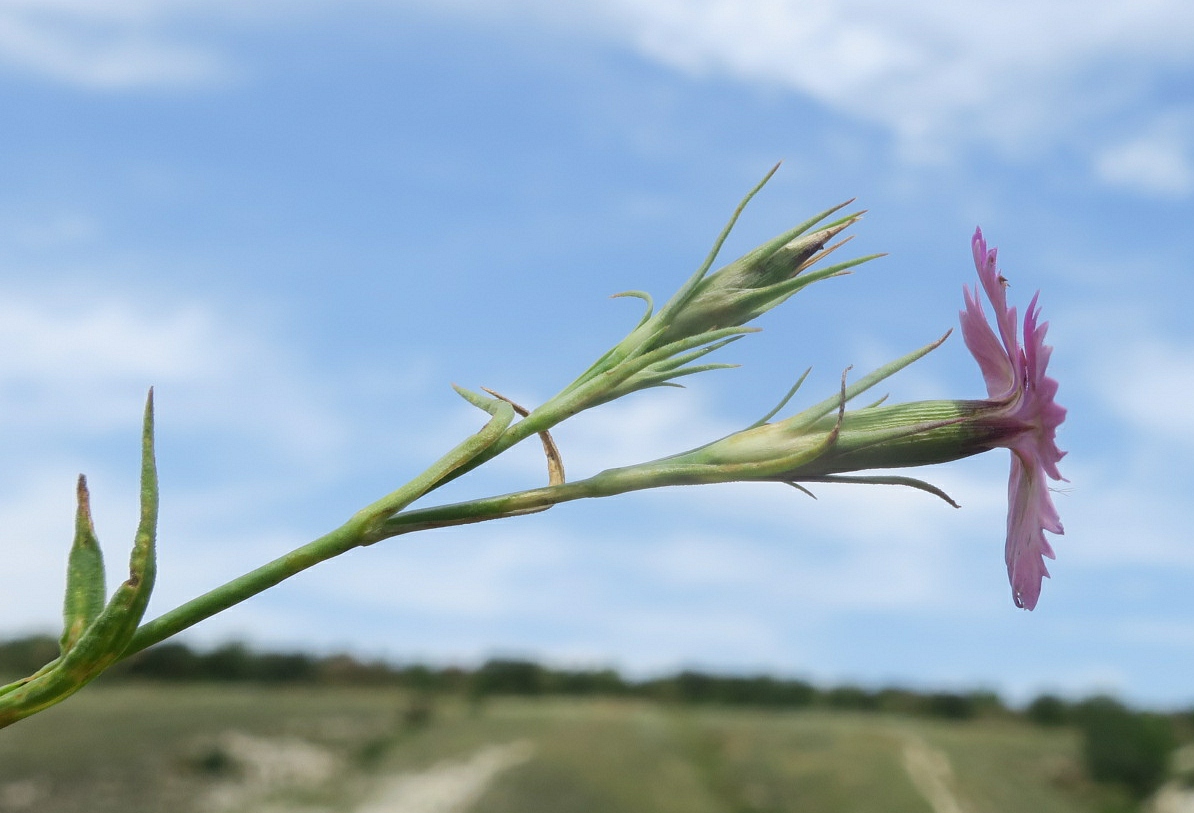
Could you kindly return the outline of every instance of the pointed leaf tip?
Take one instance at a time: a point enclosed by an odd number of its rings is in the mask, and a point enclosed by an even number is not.
[[[458,395],[474,406],[492,415],[494,414],[496,405],[500,402],[496,399],[488,397],[453,383],[451,386]]]
[[[98,541],[95,535],[94,525],[90,508],[90,497],[85,476],[80,474],[77,481],[76,491],[77,503],[74,548],[83,547],[92,547],[98,550]]]
[[[788,485],[800,491],[815,500],[818,499],[812,491],[795,481],[784,481],[786,485]]]
[[[80,521],[85,518],[88,525],[92,524],[89,501],[89,492],[85,475],[80,473],[77,479],[76,493],[77,497],[77,515]]]
[[[952,507],[956,509],[962,507],[943,490],[936,486],[920,479],[904,476],[870,475],[857,476],[845,475],[824,475],[815,477],[803,478],[807,482],[815,482],[905,486],[926,492],[943,500]]]

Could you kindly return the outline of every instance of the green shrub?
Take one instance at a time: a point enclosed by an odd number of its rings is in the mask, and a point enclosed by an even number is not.
[[[936,693],[928,696],[926,703],[926,713],[931,716],[952,720],[967,720],[976,716],[976,702],[973,696],[950,693]]]
[[[1174,742],[1170,721],[1162,717],[1143,713],[1134,713],[1112,698],[1098,697],[1079,704],[1074,710],[1074,718],[1083,733],[1083,752],[1087,768],[1094,780],[1122,784],[1137,798],[1142,799],[1157,789],[1165,779]]]
[[[1041,726],[1058,726],[1066,724],[1069,720],[1070,715],[1068,706],[1065,701],[1054,695],[1045,694],[1037,697],[1029,705],[1026,710],[1026,715],[1029,720]]]

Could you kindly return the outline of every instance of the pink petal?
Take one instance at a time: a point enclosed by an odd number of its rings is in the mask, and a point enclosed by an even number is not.
[[[977,294],[964,287],[965,309],[960,315],[964,341],[979,364],[991,399],[997,403],[1006,402],[1006,417],[1014,428],[1005,443],[1013,451],[1008,486],[1009,501],[1005,557],[1015,605],[1031,610],[1037,605],[1043,578],[1050,576],[1043,560],[1055,555],[1043,532],[1065,533],[1049,492],[1046,478],[1063,479],[1056,465],[1065,454],[1055,445],[1056,430],[1066,417],[1066,409],[1054,401],[1059,383],[1045,374],[1053,348],[1044,343],[1048,324],[1039,322],[1038,296],[1034,296],[1024,316],[1024,348],[1018,341],[1015,309],[1007,307],[1006,282],[997,270],[995,249],[988,250],[980,229],[976,231],[971,243],[980,282],[994,311],[998,335],[987,321]]]
[[[1044,557],[1055,559],[1055,554],[1044,535],[1045,530],[1059,534],[1064,532],[1041,471],[1034,466],[1026,466],[1019,454],[1013,453],[1008,489],[1009,507],[1005,553],[1009,581],[1013,589],[1015,606],[1031,610],[1036,606],[1040,594],[1042,579],[1049,576]]]
[[[971,293],[964,285],[966,309],[959,314],[964,342],[979,364],[990,398],[1000,400],[1010,396],[1016,387],[1014,367],[1005,349],[989,324],[980,302]]]

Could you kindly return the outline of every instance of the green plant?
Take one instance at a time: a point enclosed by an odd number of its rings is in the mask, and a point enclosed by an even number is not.
[[[490,389],[484,394],[457,387],[458,394],[490,416],[486,424],[406,484],[358,511],[337,529],[147,622],[141,622],[154,582],[158,486],[154,450],[152,389],[146,405],[142,436],[141,519],[132,550],[129,577],[107,598],[103,563],[90,515],[86,481],[79,477],[76,534],[70,553],[60,654],[32,675],[0,688],[0,728],[64,700],[119,660],[164,640],[319,563],[350,550],[421,530],[506,518],[542,511],[563,502],[658,487],[745,481],[780,481],[806,491],[804,483],[837,482],[910,486],[954,502],[937,487],[908,476],[852,472],[943,463],[1004,446],[1013,451],[1006,564],[1017,606],[1034,607],[1045,571],[1042,557],[1052,555],[1042,531],[1061,532],[1043,478],[1059,478],[1054,433],[1066,412],[1052,400],[1057,384],[1045,375],[1049,352],[1033,301],[1026,314],[1023,347],[994,260],[979,232],[972,242],[980,282],[995,311],[999,335],[990,328],[977,297],[969,294],[962,320],[963,336],[983,371],[989,398],[982,400],[943,400],[847,409],[847,403],[939,346],[946,335],[850,383],[844,372],[839,391],[789,418],[772,421],[802,385],[803,375],[775,409],[745,429],[683,453],[566,482],[562,457],[549,433],[556,425],[583,411],[647,388],[676,385],[679,378],[732,365],[705,362],[703,357],[757,330],[747,324],[817,281],[840,276],[878,254],[826,265],[820,262],[847,241],[830,242],[862,214],[838,215],[847,204],[829,208],[711,274],[710,269],[739,214],[777,169],[773,169],[740,203],[703,264],[657,312],[649,295],[635,290],[621,295],[644,299],[647,312],[629,334],[547,402],[529,411]],[[413,502],[536,434],[547,458],[548,486],[458,503],[408,510]]]

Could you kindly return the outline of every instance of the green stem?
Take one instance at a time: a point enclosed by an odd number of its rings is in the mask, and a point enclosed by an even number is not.
[[[258,568],[204,594],[139,627],[121,657],[126,657],[162,641],[279,583],[313,566],[357,547],[371,544],[384,537],[381,532],[387,518],[433,489],[442,479],[486,450],[502,437],[513,418],[513,408],[507,403],[495,400],[490,407],[494,416],[483,429],[463,442],[409,483],[358,512],[342,526]]]
[[[725,474],[705,466],[685,465],[662,471],[657,467],[650,471],[635,467],[607,470],[585,480],[523,491],[505,495],[410,511],[390,518],[367,532],[358,519],[364,512],[345,525],[251,572],[229,582],[141,626],[124,653],[125,657],[142,650],[277,584],[293,575],[354,548],[372,544],[382,539],[428,529],[487,521],[537,511],[559,503],[585,498],[596,498],[661,486],[718,482],[725,480]]]
[[[315,540],[180,606],[140,626],[121,656],[126,657],[162,641],[267,589],[300,572],[362,544],[361,527],[351,520],[339,528]]]
[[[638,490],[670,486],[718,483],[727,481],[726,469],[696,464],[686,464],[664,467],[657,462],[649,467],[635,466],[606,470],[588,479],[479,499],[409,511],[390,518],[381,528],[380,534],[386,538],[429,529],[481,522],[540,511],[557,504],[581,499],[606,497]]]

